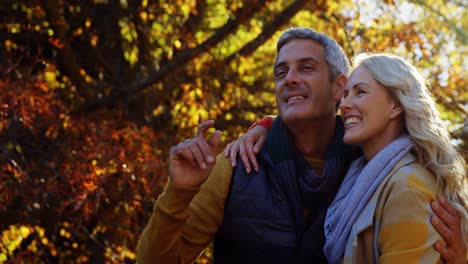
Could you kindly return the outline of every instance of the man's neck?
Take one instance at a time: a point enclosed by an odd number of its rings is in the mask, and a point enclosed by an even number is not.
[[[333,138],[335,132],[336,122],[335,117],[331,118],[303,122],[297,125],[288,125],[294,137],[295,145],[303,155],[311,158],[320,159],[324,159],[328,145],[330,144]]]

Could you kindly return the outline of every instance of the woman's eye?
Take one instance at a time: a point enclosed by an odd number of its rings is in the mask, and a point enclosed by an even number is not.
[[[363,89],[359,89],[359,87],[356,91],[356,94],[359,95],[366,94],[367,92]]]

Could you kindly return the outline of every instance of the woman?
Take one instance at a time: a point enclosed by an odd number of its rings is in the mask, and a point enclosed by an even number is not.
[[[327,239],[324,251],[330,263],[437,263],[442,262],[439,255],[431,246],[441,237],[429,222],[431,212],[428,204],[438,195],[444,195],[461,217],[464,235],[467,236],[467,190],[466,163],[450,143],[450,138],[422,77],[415,67],[397,56],[389,54],[361,54],[356,57],[354,65],[355,69],[350,76],[344,92],[344,99],[340,106],[345,127],[344,143],[360,146],[364,155],[352,164],[335,199],[329,208],[325,224],[325,235]]]

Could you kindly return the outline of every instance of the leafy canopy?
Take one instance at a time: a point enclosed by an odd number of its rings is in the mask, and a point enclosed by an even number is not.
[[[379,51],[394,52],[413,62],[426,77],[456,144],[466,149],[468,145],[466,72],[467,66],[467,21],[467,11],[461,2],[436,0],[388,1],[351,0],[335,1],[232,0],[122,1],[96,0],[92,1],[64,0],[17,1],[7,0],[0,3],[0,192],[0,262],[71,262],[112,263],[133,262],[138,238],[151,213],[153,202],[167,178],[167,154],[170,146],[193,134],[197,124],[202,120],[215,119],[217,128],[224,131],[223,139],[229,141],[243,132],[253,122],[268,114],[276,114],[272,66],[275,55],[275,42],[281,31],[291,26],[307,26],[330,35],[339,42],[350,57],[361,51]],[[211,252],[207,251],[198,261],[204,263],[210,262]]]

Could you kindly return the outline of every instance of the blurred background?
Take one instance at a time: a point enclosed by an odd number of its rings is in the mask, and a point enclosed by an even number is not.
[[[0,9],[0,263],[133,263],[139,235],[149,219],[154,201],[163,187],[168,176],[167,165],[169,147],[194,134],[198,123],[207,119],[216,119],[216,129],[222,130],[225,144],[246,131],[250,124],[268,114],[276,114],[272,67],[275,56],[275,42],[281,31],[292,26],[306,26],[330,35],[341,45],[350,58],[362,51],[393,52],[406,58],[419,68],[425,77],[453,139],[453,143],[466,155],[468,147],[468,89],[467,2],[463,0],[389,0],[385,1],[355,0],[332,1],[320,0],[216,0],[195,1],[191,0],[158,1],[140,0],[27,0],[21,1],[1,0]],[[211,252],[209,248],[196,262],[211,263]]]

